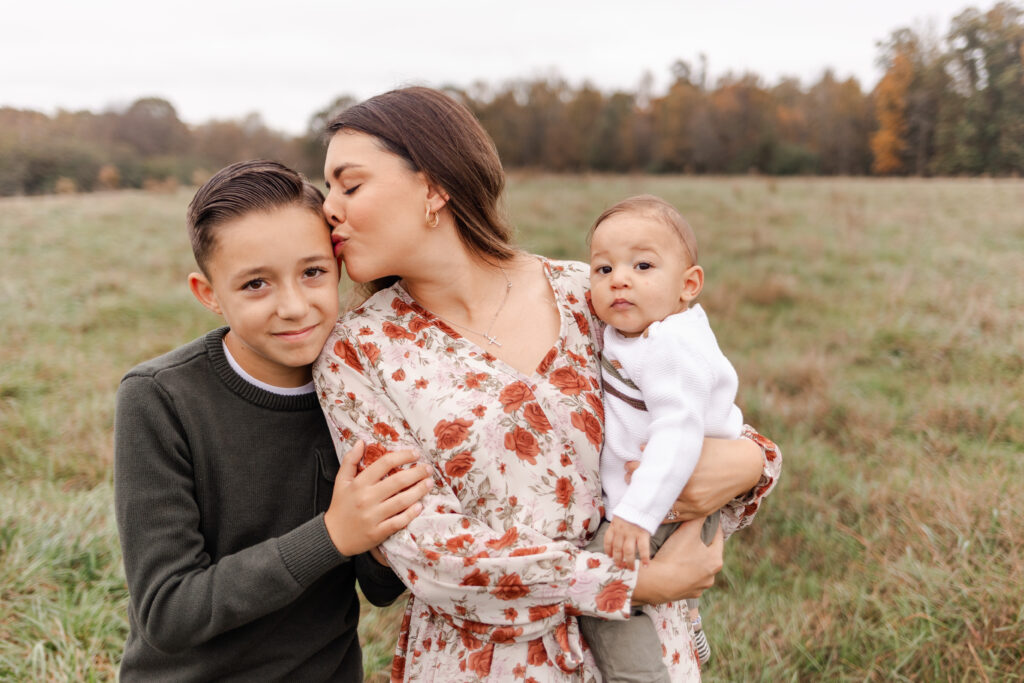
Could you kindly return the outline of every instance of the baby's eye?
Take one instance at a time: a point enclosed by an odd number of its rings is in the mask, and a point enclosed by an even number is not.
[[[641,263],[637,263],[635,267],[639,270],[645,270],[649,269],[653,267],[653,265],[648,262],[639,262]]]
[[[242,287],[243,290],[252,291],[258,291],[266,287],[266,281],[261,278],[257,278],[249,281],[245,283]]]
[[[596,273],[606,275],[612,271],[611,267],[606,265],[607,266],[598,266],[595,270]]]

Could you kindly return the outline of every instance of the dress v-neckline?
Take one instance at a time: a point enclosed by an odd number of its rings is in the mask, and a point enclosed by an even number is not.
[[[530,372],[522,371],[460,333],[450,324],[428,310],[416,301],[400,282],[393,286],[400,298],[413,307],[416,313],[429,322],[431,327],[440,333],[477,351],[477,356],[485,360],[494,358],[493,367],[519,379],[531,380],[545,376],[539,371],[553,351],[557,354],[558,350],[564,346],[567,333],[567,321],[564,309],[563,294],[555,284],[552,275],[552,268],[550,260],[541,255],[531,255],[541,263],[545,278],[554,298],[554,303],[559,319],[559,328],[557,337],[554,342],[543,354]]]

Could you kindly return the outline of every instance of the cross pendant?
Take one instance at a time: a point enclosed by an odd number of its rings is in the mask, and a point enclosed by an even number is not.
[[[490,344],[499,346],[500,347],[502,346],[500,342],[494,337],[489,335],[484,335],[487,340]]]

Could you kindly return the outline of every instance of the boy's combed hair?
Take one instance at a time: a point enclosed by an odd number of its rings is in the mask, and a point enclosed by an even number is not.
[[[196,262],[203,274],[209,277],[206,266],[216,244],[216,231],[222,224],[253,212],[265,212],[285,206],[296,205],[307,208],[322,217],[323,194],[301,174],[275,161],[259,159],[232,164],[218,171],[197,191],[187,209],[187,223],[191,245]]]
[[[595,220],[588,233],[587,240],[589,244],[597,227],[611,216],[622,213],[635,213],[649,215],[661,220],[667,225],[674,229],[681,239],[691,261],[690,266],[698,264],[698,250],[696,237],[693,229],[674,206],[659,197],[652,195],[637,195],[621,201],[606,210]]]

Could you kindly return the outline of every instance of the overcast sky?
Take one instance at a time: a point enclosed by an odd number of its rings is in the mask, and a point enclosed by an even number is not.
[[[877,42],[904,25],[945,34],[953,17],[968,6],[988,10],[993,3],[975,4],[961,0],[860,0],[856,3],[825,0],[674,0],[518,0],[500,3],[484,0],[366,0],[362,2],[294,0],[178,0],[158,3],[135,0],[23,0],[6,4],[0,15],[0,105],[54,112],[58,108],[100,110],[152,95],[167,98],[190,124],[259,112],[270,127],[295,133],[303,131],[311,114],[344,93],[363,98],[406,83],[470,85],[475,79],[498,85],[509,79],[559,74],[575,87],[586,79],[601,88],[635,90],[645,71],[653,74],[656,93],[668,85],[670,65],[681,58],[695,65],[703,52],[713,80],[728,71],[757,73],[770,85],[783,76],[796,76],[807,86],[829,66],[842,78],[854,75],[868,91],[879,79]]]

